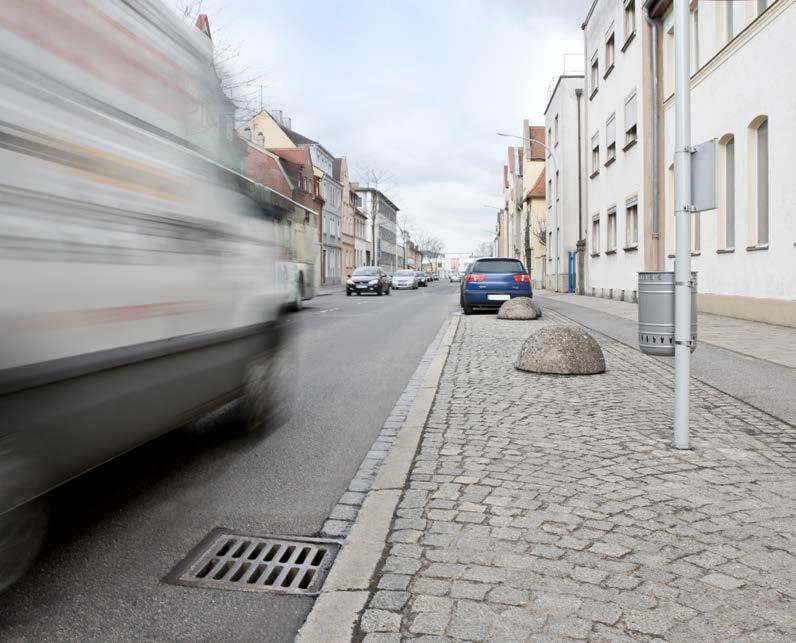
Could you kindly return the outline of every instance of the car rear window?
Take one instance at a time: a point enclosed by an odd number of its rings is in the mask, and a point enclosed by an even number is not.
[[[514,260],[493,259],[489,260],[480,260],[475,263],[470,271],[473,273],[512,273],[525,272],[524,268],[521,262]]]
[[[379,270],[374,267],[360,267],[355,270],[352,274],[354,276],[379,276]]]
[[[397,272],[394,274],[397,276],[414,276],[414,271],[410,270],[401,270]]]

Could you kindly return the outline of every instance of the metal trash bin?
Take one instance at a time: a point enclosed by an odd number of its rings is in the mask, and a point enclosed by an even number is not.
[[[638,295],[639,347],[643,353],[659,356],[673,356],[675,352],[674,335],[675,303],[675,272],[639,272]],[[696,303],[697,287],[697,272],[691,272],[693,285],[691,293],[691,353],[695,350],[697,338],[697,307]]]

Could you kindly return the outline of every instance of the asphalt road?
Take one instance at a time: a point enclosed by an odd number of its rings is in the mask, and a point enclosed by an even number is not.
[[[161,579],[214,528],[223,526],[247,534],[315,536],[347,486],[441,324],[458,308],[458,285],[442,281],[414,291],[393,292],[389,297],[346,297],[342,292],[317,298],[288,319],[296,365],[296,384],[288,423],[254,440],[243,435],[230,406],[108,463],[50,494],[51,523],[48,541],[33,570],[0,599],[0,640],[291,640],[309,612],[313,599],[308,597],[189,588],[164,583]]]

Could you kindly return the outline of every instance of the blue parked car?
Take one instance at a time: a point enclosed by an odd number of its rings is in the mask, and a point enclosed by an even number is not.
[[[486,308],[497,309],[507,300],[517,297],[532,297],[532,290],[529,275],[521,261],[511,258],[482,258],[474,261],[469,267],[462,281],[460,289],[460,305],[466,315],[472,314],[474,308]]]

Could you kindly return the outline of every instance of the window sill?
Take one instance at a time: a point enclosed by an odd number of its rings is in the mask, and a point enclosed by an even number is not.
[[[595,170],[589,177],[591,180],[599,174],[599,170]]]
[[[615,249],[610,249],[605,251],[606,256],[607,255],[611,255],[616,254],[617,250],[614,248]]]
[[[753,251],[766,250],[770,247],[768,243],[764,243],[762,244],[756,244],[751,246],[747,246],[746,249],[748,251]]]
[[[634,244],[634,245],[627,246],[622,249],[626,252],[638,251],[638,244]]]
[[[677,257],[673,254],[667,254],[667,258],[672,259],[676,258]]]
[[[614,64],[612,63],[605,72],[603,77],[605,80],[609,76],[611,72],[614,68]]]
[[[626,50],[634,39],[636,34],[636,33],[635,29],[626,39],[624,43],[621,48],[621,52],[625,52]]]
[[[600,253],[598,252],[593,252],[589,255],[592,257],[599,257],[600,255]]]
[[[636,138],[626,144],[622,149],[623,153],[627,151],[635,145],[638,141],[638,139]]]
[[[717,255],[718,254],[730,254],[735,252],[735,248],[733,247],[729,247],[731,248],[721,248],[716,250]]]
[[[614,157],[609,158],[604,164],[605,167],[607,167],[614,163],[616,159],[615,155]]]
[[[696,257],[701,256],[701,251],[694,251],[690,253],[692,257]]]
[[[559,142],[558,140],[555,142],[553,147],[556,148],[559,146]]]
[[[598,92],[598,87],[594,88],[589,97],[589,102],[590,100],[591,102]]]

